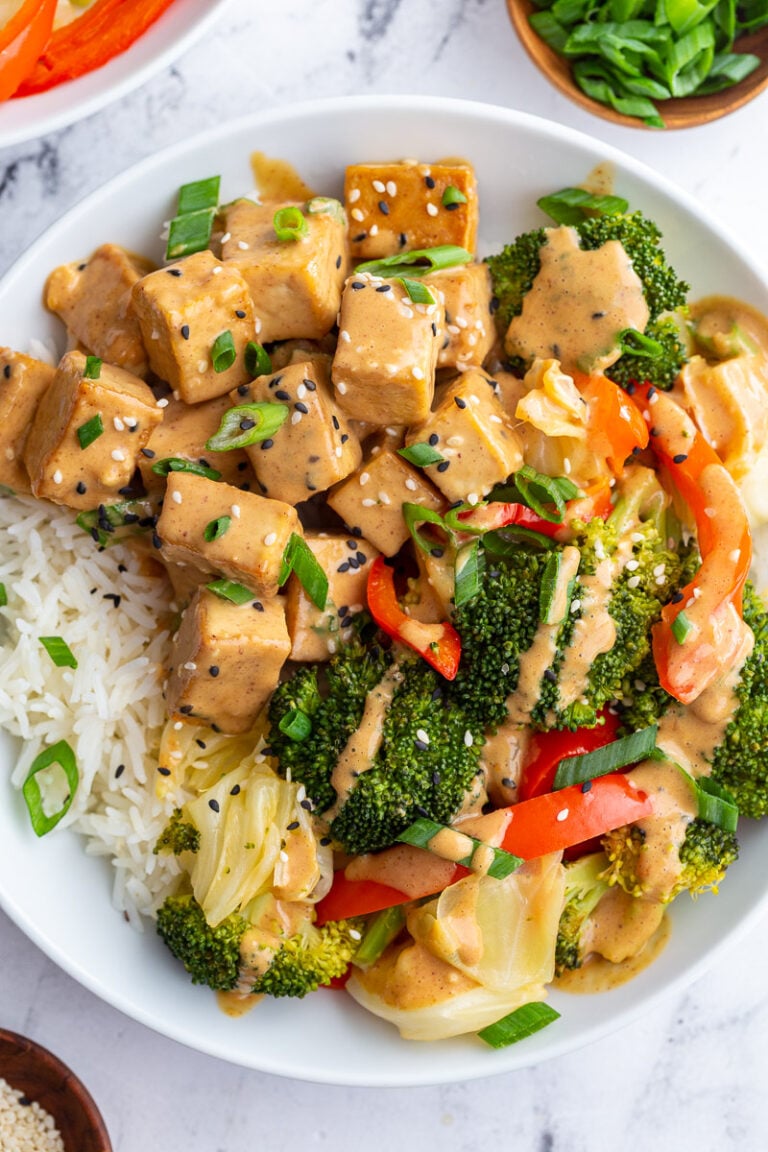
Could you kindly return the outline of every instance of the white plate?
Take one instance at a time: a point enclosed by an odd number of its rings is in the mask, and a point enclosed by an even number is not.
[[[197,1049],[255,1069],[309,1080],[367,1086],[410,1085],[463,1080],[516,1069],[568,1051],[628,1023],[648,1009],[663,994],[678,990],[699,974],[726,942],[753,922],[766,904],[765,877],[768,872],[768,834],[754,826],[744,829],[741,859],[733,866],[719,897],[681,898],[672,908],[673,936],[659,959],[630,983],[598,997],[552,995],[563,1019],[517,1046],[496,1053],[471,1037],[427,1046],[400,1040],[394,1029],[363,1012],[345,994],[322,990],[303,1002],[265,1002],[239,1021],[222,1015],[208,991],[193,986],[153,933],[137,935],[110,906],[107,868],[84,854],[77,838],[65,833],[40,842],[32,835],[21,797],[3,783],[0,807],[0,902],[11,917],[55,961],[94,992],[135,1019]],[[660,223],[673,266],[693,283],[695,294],[736,294],[768,312],[768,286],[747,255],[690,198],[635,161],[594,140],[554,124],[496,107],[420,97],[375,97],[328,101],[296,106],[235,123],[149,159],[112,182],[70,212],[33,247],[0,284],[0,343],[24,347],[29,336],[52,335],[57,330],[40,308],[40,288],[53,265],[85,255],[107,239],[159,258],[161,223],[170,213],[180,183],[221,171],[223,201],[252,188],[248,157],[254,148],[293,162],[317,191],[340,193],[344,164],[365,159],[468,157],[477,167],[481,199],[481,237],[485,251],[540,221],[534,202],[542,194],[582,180],[596,164],[608,161],[616,168],[615,190]],[[13,746],[6,740],[0,755],[10,760]]]
[[[217,20],[220,11],[229,0],[176,0],[159,20],[129,49],[103,67],[73,81],[36,95],[0,103],[0,148],[45,135],[92,114],[140,85],[179,56]]]

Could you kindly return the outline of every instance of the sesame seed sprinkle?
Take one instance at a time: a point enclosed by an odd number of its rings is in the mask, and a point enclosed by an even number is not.
[[[569,814],[569,808],[565,808],[558,812],[556,818],[558,822],[564,822],[568,818]]]

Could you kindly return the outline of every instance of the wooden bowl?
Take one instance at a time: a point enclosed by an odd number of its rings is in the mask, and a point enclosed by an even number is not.
[[[749,77],[733,87],[712,95],[677,98],[655,102],[667,128],[689,128],[709,123],[742,107],[768,87],[768,26],[758,32],[738,40],[738,50],[759,56],[762,62]],[[618,125],[639,128],[646,127],[641,120],[623,115],[587,96],[574,82],[569,62],[548,46],[536,33],[529,23],[529,16],[537,10],[531,0],[507,0],[510,18],[520,40],[530,59],[563,94],[588,111]]]
[[[22,1091],[30,1100],[36,1101],[53,1117],[67,1152],[112,1152],[112,1146],[99,1110],[84,1085],[64,1063],[49,1051],[33,1041],[13,1032],[0,1029],[0,1076],[14,1089]]]

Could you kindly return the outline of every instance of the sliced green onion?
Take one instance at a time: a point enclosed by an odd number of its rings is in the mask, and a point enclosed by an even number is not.
[[[542,518],[552,523],[561,523],[565,512],[565,502],[562,492],[561,483],[553,478],[540,473],[528,465],[523,465],[514,476],[514,483],[523,502]],[[547,506],[554,503],[555,511]]]
[[[560,1018],[560,1014],[545,1002],[533,1002],[522,1006],[500,1020],[478,1032],[478,1037],[490,1046],[499,1049],[512,1045],[532,1035]]]
[[[671,626],[671,630],[675,638],[679,644],[683,644],[694,627],[684,610],[681,610],[676,617]]]
[[[486,551],[492,555],[504,557],[518,554],[521,543],[528,543],[546,550],[552,550],[557,547],[557,543],[554,539],[534,530],[517,525],[508,525],[503,528],[488,532],[483,537],[483,544]]]
[[[293,571],[307,595],[319,610],[323,611],[326,607],[328,594],[328,579],[322,567],[306,541],[296,533],[292,533],[284,552],[278,577],[278,585],[282,586]]]
[[[467,203],[467,197],[460,189],[453,185],[448,185],[444,191],[441,200],[442,205],[447,208],[451,208],[452,206]]]
[[[371,966],[382,954],[389,945],[397,938],[405,924],[405,914],[401,905],[395,905],[381,911],[374,917],[366,931],[352,961],[356,966],[364,969]]]
[[[428,288],[418,281],[405,277],[398,277],[399,281],[413,303],[429,305],[435,303],[435,299]]]
[[[205,477],[214,481],[220,480],[221,472],[206,465],[176,457],[162,458],[151,466],[151,472],[161,476],[166,476],[172,472],[186,473]]]
[[[431,272],[472,262],[472,254],[465,249],[454,245],[444,245],[431,248],[416,250],[362,263],[356,266],[355,272],[390,278],[409,276],[413,277],[426,275]]]
[[[41,643],[52,660],[57,667],[69,667],[75,669],[78,667],[78,662],[74,654],[62,637],[56,636],[44,637],[39,637]]]
[[[101,547],[105,547],[122,539],[126,536],[140,533],[155,524],[150,503],[145,500],[131,500],[112,505],[102,505],[98,508],[81,512],[76,518],[76,523],[96,541]]]
[[[239,583],[222,578],[206,584],[206,588],[221,598],[231,602],[239,606],[244,604],[250,600],[254,600],[255,596],[252,590]]]
[[[563,759],[558,766],[554,779],[553,790],[559,790],[573,784],[579,784],[607,774],[650,757],[655,750],[658,725],[652,725],[647,728],[621,738],[607,745],[584,754]]]
[[[620,350],[624,354],[652,358],[657,358],[663,354],[664,350],[661,344],[635,329],[628,328],[619,332],[618,337]]]
[[[738,825],[739,810],[735,800],[727,790],[708,777],[700,777],[695,781],[698,801],[698,817],[729,832],[736,832]]]
[[[455,580],[454,603],[457,608],[470,601],[481,591],[483,570],[485,566],[484,553],[480,545],[480,541],[475,539],[462,546],[456,555],[455,568]]]
[[[463,503],[450,508],[445,513],[443,519],[445,527],[453,532],[469,533],[479,536],[483,535],[488,529],[482,526],[478,527],[474,526],[470,520],[459,519],[463,513],[476,511],[487,506],[486,501],[481,501],[475,504]]]
[[[271,358],[264,348],[259,342],[251,341],[246,344],[244,355],[244,359],[246,370],[251,377],[255,378],[265,375],[271,374],[272,370]]]
[[[87,379],[96,380],[100,379],[102,366],[102,360],[94,356],[87,356],[83,373],[83,377]]]
[[[235,362],[237,355],[233,336],[230,330],[226,330],[217,336],[211,348],[211,357],[215,373],[220,373],[228,370]]]
[[[8,600],[6,587],[4,583],[0,583],[0,607],[4,607],[8,605]]]
[[[204,529],[203,534],[205,541],[211,543],[223,537],[229,529],[231,525],[231,517],[224,515],[214,519],[207,524]]]
[[[296,241],[308,233],[307,221],[301,210],[295,206],[287,206],[276,211],[273,218],[273,225],[277,238],[281,242],[289,242]]]
[[[434,540],[421,535],[418,525],[426,523],[434,524],[445,531],[445,524],[443,518],[436,512],[420,504],[405,502],[402,506],[402,513],[407,529],[415,544],[425,552],[430,552],[435,546]]]
[[[209,247],[213,224],[216,214],[216,208],[207,208],[177,216],[170,223],[165,260],[175,260],[205,250]]]
[[[410,463],[417,467],[424,467],[444,461],[444,457],[433,447],[425,442],[418,442],[411,445],[398,449],[398,454]]]
[[[546,560],[541,580],[539,600],[539,618],[541,623],[549,625],[559,624],[566,617],[569,610],[574,581],[570,583],[566,599],[565,612],[556,618],[554,613],[558,586],[561,576],[563,560],[563,553],[558,550],[550,553]]]
[[[179,190],[178,198],[177,217],[205,209],[217,208],[219,202],[220,176],[213,176],[208,178],[182,185]]]
[[[81,449],[85,449],[103,434],[104,430],[101,414],[97,414],[77,428],[77,435]]]
[[[297,742],[303,741],[311,734],[312,728],[312,722],[309,716],[304,712],[298,709],[292,709],[282,717],[278,726],[280,730],[291,739]]]
[[[541,198],[537,202],[538,207],[559,225],[574,225],[583,221],[593,214],[615,215],[627,212],[629,206],[627,200],[613,195],[597,195],[580,188],[567,188]]]
[[[478,839],[467,835],[459,829],[451,828],[427,818],[419,818],[397,837],[397,841],[431,851],[442,858],[450,859],[469,868],[476,867],[480,864],[486,874],[497,879],[502,879],[514,872],[524,863],[522,859],[500,848],[494,848]],[[471,842],[472,850],[465,856],[457,860],[451,855],[446,856],[441,850],[433,846],[434,838],[446,831]],[[494,854],[489,868],[484,868],[484,861],[489,849]],[[474,859],[480,853],[477,861]]]
[[[34,760],[22,787],[22,792],[29,814],[33,830],[38,837],[42,837],[51,831],[67,813],[74,799],[79,783],[79,775],[75,755],[71,747],[66,741],[62,740],[43,751]],[[61,808],[50,816],[46,814],[43,807],[43,798],[37,778],[37,774],[55,765],[64,772],[69,790],[68,794]]]
[[[345,227],[347,222],[346,214],[342,204],[339,200],[331,197],[317,196],[309,200],[306,205],[306,211],[308,215],[323,214],[330,215]]]
[[[222,416],[219,429],[206,443],[205,447],[211,451],[226,451],[246,447],[272,437],[288,417],[290,409],[287,405],[270,402],[263,402],[236,406],[225,411]]]

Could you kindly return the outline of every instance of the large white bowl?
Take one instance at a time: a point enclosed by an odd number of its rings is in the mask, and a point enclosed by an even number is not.
[[[264,1002],[243,1019],[233,1020],[219,1011],[211,993],[193,986],[151,930],[140,936],[110,907],[108,870],[103,863],[84,855],[80,840],[66,832],[39,842],[31,831],[21,797],[3,783],[0,807],[0,903],[21,928],[57,963],[94,992],[135,1019],[194,1048],[255,1069],[309,1080],[369,1086],[410,1085],[462,1080],[512,1070],[569,1051],[635,1019],[661,997],[688,984],[727,942],[757,919],[767,901],[768,833],[753,826],[744,829],[742,857],[732,868],[719,898],[680,899],[672,910],[672,939],[657,961],[630,983],[597,997],[553,994],[552,1001],[563,1014],[557,1024],[520,1044],[497,1053],[471,1037],[428,1045],[402,1041],[391,1027],[362,1012],[345,994],[322,990],[303,1002]],[[161,221],[169,217],[179,183],[221,171],[223,201],[252,188],[248,154],[255,149],[292,161],[315,189],[339,194],[345,164],[362,159],[468,157],[477,168],[481,198],[481,237],[485,252],[540,221],[534,200],[544,193],[581,181],[597,163],[613,165],[616,190],[660,223],[672,263],[700,295],[717,292],[739,296],[768,312],[768,286],[745,252],[687,196],[632,159],[576,132],[523,114],[484,105],[424,98],[375,97],[315,102],[240,121],[153,157],[115,180],[67,214],[22,259],[0,285],[0,342],[23,347],[30,336],[53,335],[56,329],[40,306],[41,285],[54,264],[80,257],[107,239],[159,258]],[[0,745],[0,760],[13,758],[12,741]]]
[[[153,26],[126,51],[102,67],[75,80],[58,86],[49,91],[23,98],[0,102],[0,148],[45,135],[92,114],[140,85],[179,56],[214,23],[223,7],[230,0],[177,0]]]

